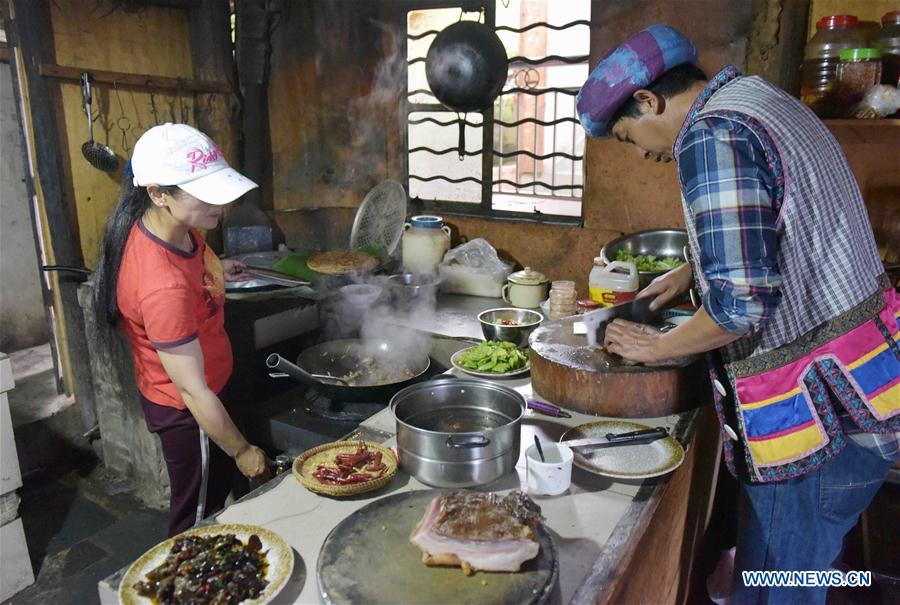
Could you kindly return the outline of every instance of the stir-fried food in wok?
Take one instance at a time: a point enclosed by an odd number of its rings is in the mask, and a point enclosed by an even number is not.
[[[167,605],[196,604],[234,605],[244,600],[258,597],[268,583],[265,578],[268,565],[260,538],[252,534],[245,544],[233,534],[217,534],[209,536],[184,536],[177,538],[165,561],[145,575],[145,580],[134,584],[135,590],[142,596],[149,598],[155,603]]]
[[[355,369],[343,375],[336,376],[344,381],[350,386],[360,387],[386,385],[405,381],[415,377],[415,373],[402,361],[398,361],[394,364],[388,365],[377,362],[373,357],[366,357],[361,359]]]

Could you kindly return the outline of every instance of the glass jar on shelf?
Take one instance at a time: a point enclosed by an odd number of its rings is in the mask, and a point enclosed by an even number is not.
[[[861,102],[869,90],[880,83],[882,67],[880,50],[873,48],[856,48],[843,50],[840,55],[841,62],[838,67],[837,102],[840,117],[852,117],[856,106]]]
[[[876,44],[882,55],[882,72],[881,83],[893,86],[900,87],[900,9],[886,14],[882,17],[882,28],[878,36]]]
[[[840,107],[836,105],[834,93],[836,92],[837,74],[841,51],[851,48],[858,48],[867,46],[862,33],[858,28],[858,18],[853,15],[832,15],[820,19],[816,24],[816,34],[806,43],[801,74],[801,83],[800,92],[801,100],[822,118],[840,117]]]

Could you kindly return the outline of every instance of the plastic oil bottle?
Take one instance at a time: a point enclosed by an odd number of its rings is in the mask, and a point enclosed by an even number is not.
[[[603,306],[611,306],[635,299],[639,286],[639,278],[636,266],[634,262],[614,261],[604,266],[602,257],[596,257],[589,278],[589,290],[591,299]]]

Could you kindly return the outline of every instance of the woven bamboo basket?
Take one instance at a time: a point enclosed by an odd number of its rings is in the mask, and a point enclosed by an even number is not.
[[[343,453],[355,453],[358,448],[359,441],[342,441],[325,444],[309,449],[295,459],[292,468],[293,475],[305,487],[313,492],[334,497],[344,497],[376,490],[388,484],[393,478],[397,471],[398,463],[394,454],[390,449],[376,443],[365,441],[365,445],[371,452],[382,452],[382,462],[387,468],[381,477],[367,482],[348,485],[331,485],[320,483],[313,475],[318,465],[335,466],[334,460],[337,455]]]

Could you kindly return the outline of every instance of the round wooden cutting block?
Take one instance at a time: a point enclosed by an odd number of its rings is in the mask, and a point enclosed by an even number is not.
[[[684,365],[668,367],[627,366],[615,361],[599,347],[588,347],[586,335],[574,333],[574,324],[579,323],[581,318],[571,317],[551,322],[545,322],[532,333],[529,340],[532,388],[548,401],[560,406],[588,414],[618,417],[659,417],[691,409],[708,402],[710,389],[705,363],[701,357]]]
[[[349,604],[353,603],[382,604],[412,603],[477,605],[543,603],[548,599],[558,576],[558,560],[556,550],[549,532],[540,525],[535,533],[540,544],[539,556],[523,564],[519,573],[479,572],[467,577],[459,567],[428,567],[423,563],[421,550],[408,541],[410,534],[424,514],[430,501],[441,493],[430,489],[394,494],[370,503],[354,512],[337,525],[326,538],[318,557],[317,576],[320,595],[325,604]]]

